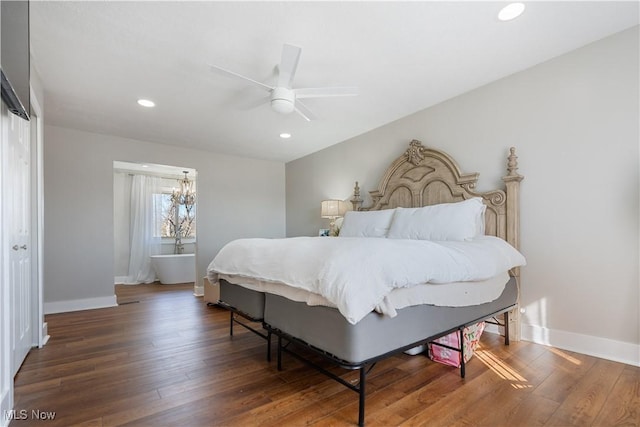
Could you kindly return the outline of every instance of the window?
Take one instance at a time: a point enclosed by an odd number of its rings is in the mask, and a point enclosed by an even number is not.
[[[171,192],[155,193],[154,196],[155,224],[155,237],[172,238],[178,237],[178,231],[180,231],[179,237],[184,238],[195,238],[196,234],[195,209],[195,205],[185,205],[176,203]]]

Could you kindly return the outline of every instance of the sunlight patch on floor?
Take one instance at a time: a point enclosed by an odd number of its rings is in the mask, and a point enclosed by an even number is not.
[[[581,365],[582,363],[581,361],[575,358],[561,350],[557,349],[557,348],[550,347],[547,349],[553,353],[576,365]]]
[[[475,356],[500,378],[507,381],[510,381],[513,388],[520,389],[530,388],[532,387],[525,378],[518,373],[515,369],[511,367],[505,362],[501,360],[488,350],[477,350],[474,354]]]

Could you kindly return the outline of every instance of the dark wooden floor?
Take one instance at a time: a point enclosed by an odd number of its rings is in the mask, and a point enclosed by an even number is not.
[[[15,380],[16,409],[28,414],[25,420],[13,420],[10,426],[215,426],[355,425],[357,419],[357,394],[284,355],[284,371],[278,372],[275,363],[265,361],[265,340],[238,328],[233,338],[228,337],[228,313],[218,308],[204,306],[202,299],[193,297],[191,285],[142,285],[133,287],[118,287],[119,307],[46,316],[51,339],[44,348],[31,351]],[[421,425],[436,426],[463,425],[496,426],[574,425],[579,426],[640,425],[640,369],[604,360],[524,342],[503,346],[499,337],[485,332],[479,350],[468,365],[466,379],[461,379],[456,369],[432,362],[423,356],[398,355],[378,364],[369,376],[366,419],[367,426]],[[33,411],[56,412],[53,420],[44,421],[33,418]],[[344,374],[346,379],[355,379],[353,372]]]

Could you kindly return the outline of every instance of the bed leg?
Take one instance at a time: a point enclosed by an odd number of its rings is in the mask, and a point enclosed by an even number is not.
[[[272,334],[271,330],[268,330],[267,333],[267,361],[270,362],[271,362],[271,340]]]
[[[277,367],[278,371],[281,371],[282,369],[282,362],[281,364],[282,356],[282,339],[280,335],[278,335],[277,352]]]
[[[230,328],[229,330],[230,336],[233,336],[233,325],[234,319],[233,317],[234,315],[232,311],[230,311],[230,322],[229,326]]]
[[[465,378],[466,371],[464,349],[464,330],[462,327],[459,331],[460,354],[460,358],[461,362],[460,367],[460,372],[461,378]]]
[[[509,345],[510,344],[509,339],[509,314],[510,313],[506,312],[504,314],[504,323],[505,341],[505,345]]]
[[[366,374],[366,370],[364,365],[360,369],[359,394],[359,405],[358,426],[363,427],[365,422],[365,394]]]

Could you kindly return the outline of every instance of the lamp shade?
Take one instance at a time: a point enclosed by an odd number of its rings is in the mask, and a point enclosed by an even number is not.
[[[331,199],[333,200],[325,200],[321,202],[321,218],[333,218],[340,217],[344,215],[347,209],[347,203],[341,200]]]

